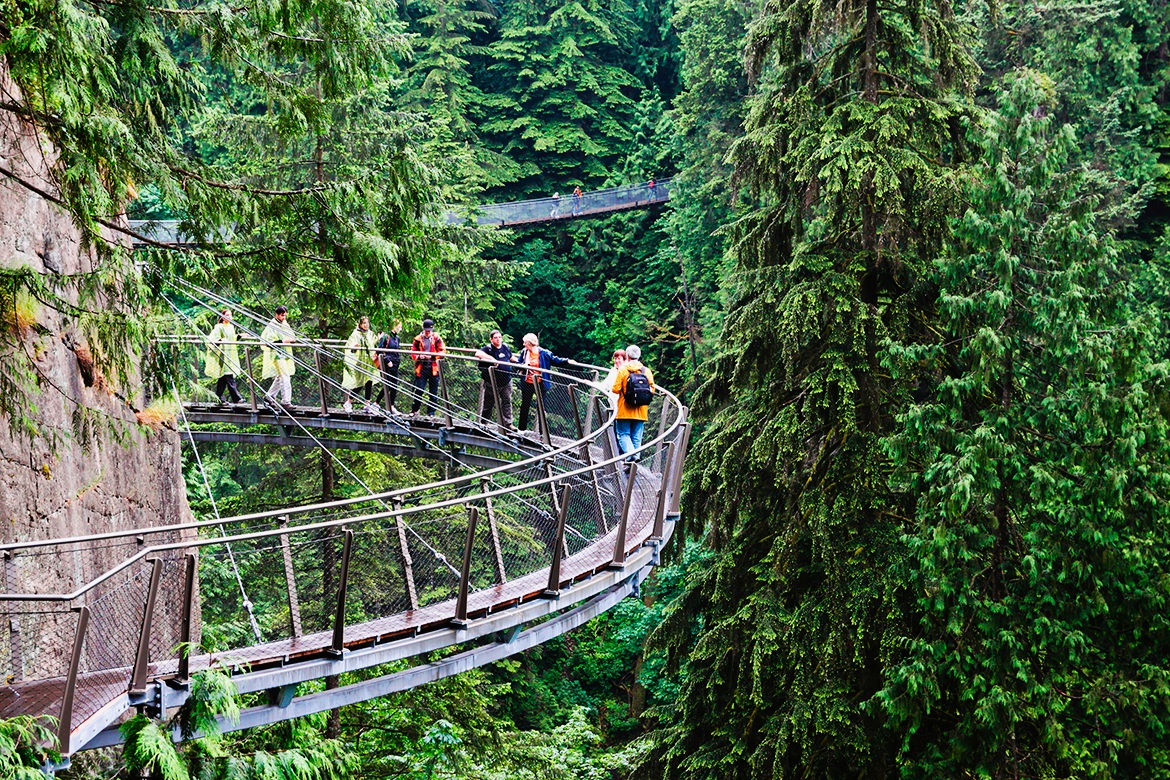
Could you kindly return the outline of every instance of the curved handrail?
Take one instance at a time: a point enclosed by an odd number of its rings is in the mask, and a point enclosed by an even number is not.
[[[493,468],[426,484],[361,496],[289,507],[211,520],[165,525],[5,544],[0,545],[0,555],[17,551],[59,545],[74,544],[198,529],[331,510],[363,503],[406,497],[414,493],[451,487],[479,481],[483,478],[541,462],[579,449],[583,443],[589,442],[606,433],[614,418],[612,414],[606,423],[585,438],[531,457]],[[592,382],[551,368],[543,371],[549,375],[593,387]],[[682,409],[681,404],[675,395],[659,387],[658,392]],[[644,444],[638,452],[643,452],[657,445],[658,437]],[[480,362],[475,358],[463,355],[447,355],[456,359]],[[595,370],[602,368],[582,362],[581,366]],[[0,594],[0,601],[13,600],[4,594]],[[205,338],[197,343],[206,343]]]

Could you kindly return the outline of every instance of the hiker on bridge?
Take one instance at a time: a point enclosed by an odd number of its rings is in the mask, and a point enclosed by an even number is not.
[[[626,351],[620,348],[615,350],[612,356],[613,366],[598,386],[609,396],[611,408],[617,409],[618,398],[618,394],[611,390],[621,367],[628,359]]]
[[[233,404],[240,403],[241,397],[238,391],[235,376],[242,373],[237,343],[237,334],[232,321],[232,312],[228,309],[223,309],[219,315],[217,323],[208,336],[208,346],[205,359],[205,375],[217,380],[215,391],[220,404],[226,403],[224,396],[225,390],[229,392]]]
[[[512,386],[512,371],[511,364],[513,356],[509,347],[503,343],[502,333],[498,330],[492,330],[488,344],[475,351],[475,355],[480,361],[481,382],[479,403],[480,417],[484,424],[490,425],[494,407],[499,415],[499,428],[501,432],[512,432],[516,430],[513,423]]]
[[[558,191],[554,193],[551,199],[552,206],[549,217],[554,219],[559,217],[559,213],[561,197]]]
[[[411,415],[417,414],[422,404],[423,394],[425,388],[427,401],[424,414],[431,415],[437,403],[441,354],[445,353],[445,346],[440,336],[434,332],[434,321],[428,318],[423,320],[422,331],[413,340],[411,348],[411,356],[415,363],[415,372],[416,376],[414,384],[417,392],[412,407]]]
[[[400,365],[401,359],[399,334],[402,329],[402,321],[396,318],[392,323],[390,330],[379,335],[376,344],[376,355],[381,373],[387,411],[394,415],[398,413],[395,404],[397,397]]]
[[[348,413],[353,411],[352,401],[357,399],[357,389],[362,388],[366,402],[364,411],[369,415],[376,412],[371,403],[372,386],[378,365],[376,353],[376,338],[370,327],[370,319],[364,316],[359,319],[357,326],[350,335],[345,347],[343,380],[342,384],[347,393],[343,408]]]
[[[573,216],[577,216],[580,214],[581,210],[583,195],[581,188],[578,185],[573,191],[572,195],[573,199]]]
[[[642,444],[644,427],[648,417],[648,409],[655,389],[652,372],[640,362],[641,350],[637,345],[628,345],[625,351],[628,359],[619,369],[611,389],[618,397],[615,429],[621,454],[626,455],[626,463],[635,461],[640,458],[635,452]]]
[[[547,371],[552,365],[564,366],[573,363],[569,359],[557,356],[550,351],[540,347],[538,337],[531,332],[523,336],[523,348],[519,354],[513,357],[513,361],[520,363],[526,367],[521,387],[521,406],[519,416],[519,430],[526,430],[534,395],[539,392],[543,403],[545,395],[552,387]]]
[[[273,319],[268,323],[261,334],[263,358],[262,371],[262,379],[273,379],[272,385],[265,395],[265,401],[274,403],[278,402],[287,407],[292,406],[292,393],[291,378],[295,373],[295,364],[290,351],[276,346],[280,344],[293,344],[296,340],[296,334],[287,322],[287,308],[281,304],[275,310]]]

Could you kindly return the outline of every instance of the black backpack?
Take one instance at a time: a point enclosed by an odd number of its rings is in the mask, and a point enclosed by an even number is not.
[[[636,407],[649,405],[652,398],[652,391],[649,379],[641,369],[635,369],[628,373],[624,388],[623,397],[627,406]]]

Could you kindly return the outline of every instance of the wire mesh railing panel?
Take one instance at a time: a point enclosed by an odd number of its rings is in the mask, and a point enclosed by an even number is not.
[[[406,528],[398,518],[386,518],[355,532],[349,576],[349,595],[347,599],[347,623],[351,625],[405,612],[413,607],[410,596],[412,569],[412,562],[408,553]]]
[[[62,604],[49,607],[11,603],[0,607],[0,672],[4,673],[0,688],[0,718],[29,713],[43,713],[57,717],[60,713],[65,678],[68,672],[77,623],[77,613]]]

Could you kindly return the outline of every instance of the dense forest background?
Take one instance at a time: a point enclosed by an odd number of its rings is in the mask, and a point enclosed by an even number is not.
[[[137,738],[125,756],[94,755],[74,763],[76,777],[136,772],[205,776],[502,777],[1170,777],[1165,725],[1170,721],[1170,453],[1167,442],[1170,381],[1170,8],[1164,0],[1056,0],[1051,2],[592,0],[137,4],[16,1],[0,10],[0,51],[25,95],[0,107],[37,122],[61,151],[58,197],[127,279],[136,273],[123,251],[100,238],[125,202],[132,216],[183,218],[193,234],[214,239],[229,224],[239,240],[194,251],[141,250],[153,273],[200,280],[260,309],[287,302],[299,327],[315,335],[346,336],[355,311],[408,322],[434,315],[448,343],[473,345],[499,325],[514,343],[529,329],[560,355],[601,361],[613,347],[640,342],[658,377],[692,401],[700,428],[686,477],[685,531],[643,597],[522,658],[338,713],[222,739],[162,762],[157,742]],[[356,492],[322,455],[219,447],[201,453],[220,512],[238,513]],[[670,176],[676,186],[666,207],[493,233],[441,222],[442,210]],[[388,488],[427,477],[425,467],[370,454],[338,453],[364,481]],[[90,327],[107,355],[147,331],[119,331],[97,316]],[[198,515],[211,512],[202,476],[188,463],[188,494]],[[40,282],[11,273],[3,282],[14,290]],[[6,392],[0,411],[18,412],[19,396]]]

